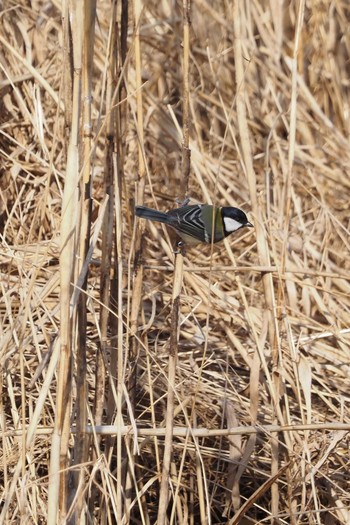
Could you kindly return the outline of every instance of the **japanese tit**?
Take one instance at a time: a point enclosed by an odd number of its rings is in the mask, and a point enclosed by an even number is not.
[[[136,206],[135,211],[136,216],[150,220],[164,223],[174,229],[186,244],[195,244],[200,242],[209,243],[215,243],[220,241],[234,232],[244,227],[254,227],[248,220],[246,215],[241,209],[233,207],[215,207],[211,205],[202,204],[200,205],[185,205],[167,212],[163,212],[142,206]],[[213,218],[215,221],[215,225],[213,229]]]

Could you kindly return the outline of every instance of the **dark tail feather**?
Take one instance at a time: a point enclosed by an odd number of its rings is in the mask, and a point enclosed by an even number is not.
[[[165,223],[168,223],[169,219],[168,215],[166,213],[156,210],[142,206],[136,206],[135,209],[135,215],[149,220],[154,221]]]

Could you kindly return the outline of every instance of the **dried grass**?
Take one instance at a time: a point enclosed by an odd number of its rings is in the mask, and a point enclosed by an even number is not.
[[[86,16],[71,17],[71,9],[81,15],[83,6],[73,2],[62,11],[59,2],[7,2],[1,9],[1,176],[0,180],[1,274],[1,500],[0,523],[231,523],[350,523],[349,433],[350,339],[349,178],[349,6],[345,3],[213,2],[192,0],[189,40],[183,24],[183,5],[160,2],[109,4],[98,1],[96,19],[93,1],[84,5]],[[132,220],[135,201],[167,210],[186,189],[187,119],[190,123],[191,173],[188,194],[198,200],[245,207],[255,225],[255,231],[244,232],[217,246],[189,249],[183,261],[175,262],[171,241],[163,227]]]

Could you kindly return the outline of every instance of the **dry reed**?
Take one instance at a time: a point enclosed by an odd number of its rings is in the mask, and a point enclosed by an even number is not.
[[[133,0],[110,5],[106,2],[8,1],[1,5],[1,176],[0,180],[1,288],[1,496],[0,523],[208,523],[348,524],[350,520],[349,434],[350,340],[349,179],[349,5],[324,1],[290,3],[189,0],[179,3]],[[243,207],[255,225],[255,230],[239,234],[216,246],[199,246],[174,257],[173,240],[162,226],[133,220],[135,202],[168,210],[186,193],[195,200]]]

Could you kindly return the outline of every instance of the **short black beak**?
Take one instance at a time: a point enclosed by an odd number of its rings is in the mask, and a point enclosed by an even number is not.
[[[254,226],[252,223],[248,222],[244,225],[247,227],[249,227],[253,228]]]

